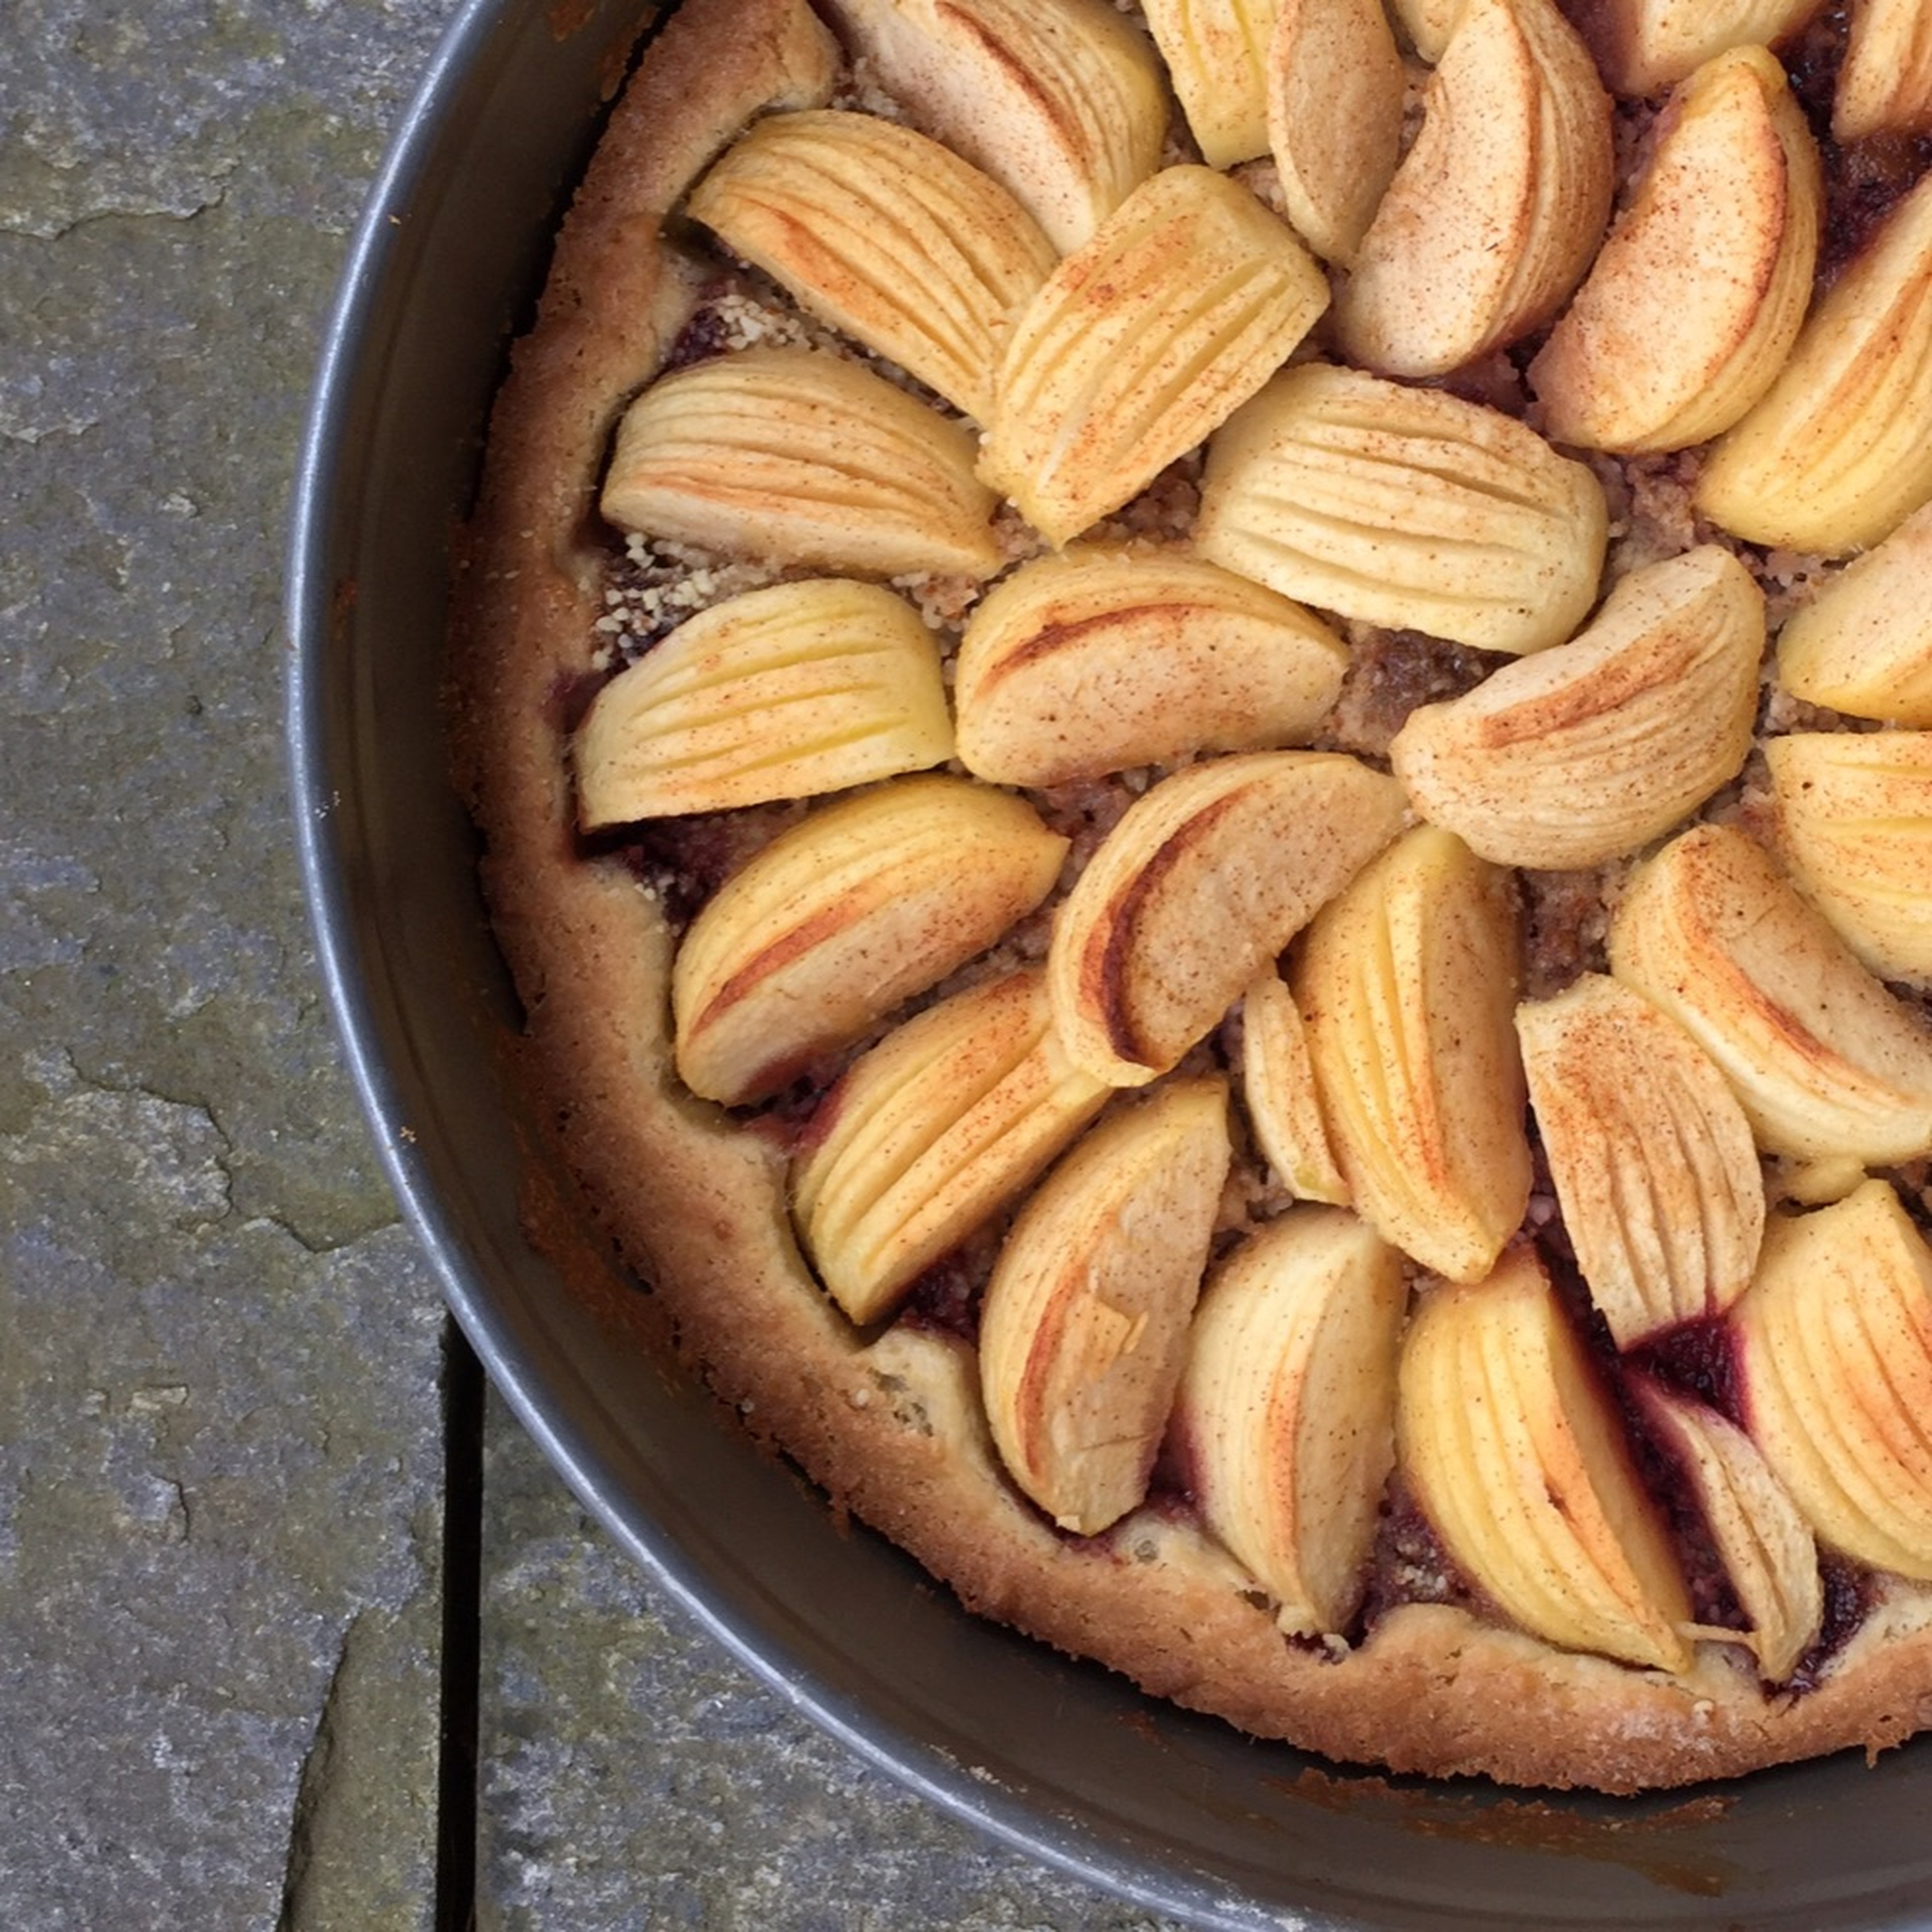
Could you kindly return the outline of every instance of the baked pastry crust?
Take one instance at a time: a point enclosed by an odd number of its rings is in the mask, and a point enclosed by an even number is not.
[[[1066,1538],[1022,1500],[998,1465],[982,1415],[970,1346],[940,1332],[899,1325],[875,1337],[852,1328],[820,1290],[793,1237],[782,1153],[685,1090],[674,1072],[668,997],[674,942],[662,907],[621,860],[586,857],[578,838],[565,750],[602,597],[607,548],[592,514],[599,475],[619,410],[661,364],[697,302],[704,268],[665,234],[666,218],[708,161],[760,110],[822,104],[831,89],[838,50],[803,0],[687,0],[662,30],[620,100],[562,232],[536,326],[518,345],[492,418],[482,494],[462,540],[452,652],[452,722],[458,774],[488,844],[482,868],[490,910],[527,1017],[513,1066],[591,1216],[640,1279],[684,1362],[847,1508],[907,1548],[976,1610],[1123,1672],[1150,1692],[1336,1758],[1432,1774],[1480,1773],[1512,1784],[1630,1791],[1693,1783],[1852,1745],[1874,1754],[1932,1724],[1932,1589],[1884,1580],[1859,1626],[1803,1695],[1766,1695],[1730,1646],[1704,1644],[1690,1672],[1675,1677],[1562,1651],[1450,1603],[1405,1603],[1376,1618],[1353,1648],[1288,1641],[1250,1579],[1185,1512],[1150,1503],[1098,1537]]]

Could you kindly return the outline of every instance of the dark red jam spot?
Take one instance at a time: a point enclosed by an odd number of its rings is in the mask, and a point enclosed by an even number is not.
[[[1705,1317],[1682,1323],[1648,1338],[1631,1354],[1634,1364],[1670,1388],[1700,1400],[1739,1426],[1744,1426],[1744,1390],[1742,1369],[1733,1329],[1722,1317]]]
[[[1884,134],[1841,146],[1831,136],[1832,109],[1848,34],[1848,8],[1834,4],[1823,9],[1782,52],[1793,90],[1817,137],[1824,177],[1826,213],[1820,236],[1818,275],[1820,286],[1828,286],[1866,246],[1878,225],[1932,164],[1932,141],[1922,136]]]
[[[721,279],[706,286],[698,308],[674,340],[664,362],[664,374],[716,358],[724,353],[730,346],[730,328],[716,304],[729,285]]]
[[[1824,1611],[1819,1638],[1798,1661],[1787,1687],[1794,1694],[1802,1695],[1817,1688],[1828,1666],[1870,1615],[1876,1599],[1876,1581],[1871,1571],[1835,1555],[1821,1552],[1821,1574],[1824,1592]]]
[[[1709,1627],[1743,1630],[1750,1625],[1718,1547],[1688,1466],[1653,1428],[1646,1408],[1646,1376],[1642,1371],[1627,1368],[1622,1378],[1629,1438],[1640,1480],[1660,1510],[1690,1594],[1695,1621]]]
[[[1780,50],[1793,93],[1821,142],[1828,140],[1838,73],[1843,58],[1848,31],[1848,8],[1841,4],[1822,8],[1796,38]]]

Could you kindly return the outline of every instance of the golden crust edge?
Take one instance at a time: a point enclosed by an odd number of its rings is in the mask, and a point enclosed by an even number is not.
[[[482,494],[461,541],[452,640],[451,706],[454,772],[485,838],[484,892],[528,1021],[506,1059],[579,1197],[530,1217],[533,1240],[548,1251],[581,1241],[572,1220],[595,1219],[627,1264],[654,1286],[649,1310],[604,1310],[630,1333],[673,1340],[682,1360],[845,1508],[905,1547],[974,1610],[1119,1672],[1150,1693],[1337,1760],[1436,1774],[1483,1774],[1509,1784],[1628,1791],[1678,1786],[1850,1747],[1876,1753],[1932,1724],[1932,1592],[1900,1592],[1803,1699],[1772,1700],[1712,1653],[1694,1680],[1675,1682],[1549,1647],[1445,1606],[1412,1605],[1386,1618],[1360,1648],[1336,1658],[1291,1646],[1204,1537],[1142,1511],[1109,1536],[1082,1544],[1058,1536],[1013,1492],[936,1386],[887,1400],[879,1367],[812,1281],[790,1236],[778,1154],[676,1088],[664,1022],[670,946],[648,895],[620,866],[575,862],[558,689],[581,672],[584,642],[601,609],[590,526],[596,477],[617,410],[658,365],[694,300],[694,277],[658,233],[664,217],[725,140],[762,106],[808,93],[831,43],[802,0],[687,0],[622,94],[560,237],[536,328],[519,345],[492,418]]]

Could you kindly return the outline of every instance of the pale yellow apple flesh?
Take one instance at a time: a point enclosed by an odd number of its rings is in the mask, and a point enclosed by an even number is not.
[[[1619,1419],[1532,1250],[1516,1248],[1484,1281],[1438,1288],[1424,1297],[1405,1344],[1400,1378],[1398,1437],[1402,1466],[1453,1557],[1514,1619],[1546,1642],[1674,1672],[1688,1669],[1693,1653],[1682,1630],[1692,1618],[1688,1588],[1653,1502],[1639,1478]]]
[[[1188,1324],[1198,1294],[1231,1156],[1226,1086],[1216,1081],[1175,1081],[1102,1120],[1052,1172],[1016,1218],[984,1296],[980,1340],[982,1397],[995,1444],[1014,1482],[1062,1528],[1087,1536],[1103,1531],[1142,1500],[1184,1364]]]
[[[1706,544],[1620,578],[1594,620],[1574,640],[1502,667],[1462,697],[1413,710],[1389,747],[1393,769],[1423,816],[1455,832],[1479,854],[1498,863],[1546,869],[1584,868],[1634,852],[1679,823],[1742,769],[1752,742],[1765,634],[1764,598],[1751,574],[1726,550]]]
[[[620,530],[802,566],[886,576],[923,572],[990,577],[1004,562],[991,526],[997,497],[974,475],[976,446],[970,430],[854,362],[808,348],[751,348],[671,371],[648,386],[622,416],[599,502],[603,515]]]
[[[1707,824],[1681,835],[1638,869],[1612,922],[1608,948],[1612,972],[1669,1012],[1695,1036],[1731,1081],[1762,1149],[1803,1160],[1851,1158],[1876,1165],[1909,1160],[1932,1149],[1932,1031],[1867,970],[1754,842],[1737,829]]]
[[[1098,1113],[1112,1090],[1069,1063],[1053,1034],[1042,976],[1036,969],[986,982],[934,1006],[896,1030],[853,1064],[818,1105],[790,1174],[793,1205],[805,1250],[829,1292],[854,1322],[868,1323],[889,1312],[916,1279],[1027,1187]]]
[[[1860,1561],[1906,1576],[1932,1581],[1932,1253],[1888,1184],[1874,1178],[1842,1201],[1806,1215],[1774,1217],[1757,1279],[1734,1312],[1745,1390],[1745,1419],[1754,1439],[1822,1542]]]
[[[1633,989],[1603,975],[1586,975],[1558,995],[1520,1007],[1516,1016],[1532,1109],[1580,1270],[1620,1348],[1685,1321],[1721,1314],[1748,1287],[1757,1258],[1765,1216],[1764,1185],[1748,1118],[1718,1065],[1678,1022]]]
[[[1104,0],[1058,0],[1049,8],[1028,0],[827,0],[827,12],[852,50],[872,64],[881,84],[922,128],[1006,186],[1062,252],[1076,248],[1158,164],[1168,122],[1167,95],[1159,60],[1150,40]]]
[[[1336,1633],[1346,1628],[1362,1599],[1384,1486],[1393,1465],[1396,1360],[1407,1291],[1399,1256],[1364,1223],[1339,1208],[1305,1207],[1270,1221],[1220,1265],[1196,1313],[1175,1415],[1175,1434],[1206,1523],[1276,1599],[1278,1622],[1292,1634]]]
[[[1532,1184],[1522,1071],[1512,1021],[1521,976],[1519,915],[1508,877],[1441,829],[1424,825],[1405,835],[1316,916],[1292,958],[1291,983],[1302,1016],[1330,1143],[1358,1210],[1390,1242],[1432,1270],[1460,1281],[1484,1276],[1522,1219]]]
[[[912,604],[883,586],[840,578],[784,582],[728,599],[693,615],[601,689],[572,743],[580,825],[586,830],[819,794],[941,764],[952,754],[953,736],[938,648]]]
[[[686,932],[674,962],[671,988],[676,1070],[692,1091],[731,1106],[765,1097],[797,1076],[814,1058],[852,1043],[877,1020],[982,951],[1047,896],[1068,847],[1022,800],[966,779],[933,776],[900,778],[821,808],[766,846],[712,897]],[[962,868],[958,855],[969,850],[975,862]]]
[[[868,113],[826,110],[772,116],[755,122],[698,185],[687,208],[738,255],[774,277],[812,314],[908,370],[968,415],[984,422],[991,410],[992,380],[1010,313],[1033,297],[1058,257],[1034,219],[1000,184],[944,146],[910,128]]]
[[[1032,560],[1002,580],[974,610],[962,633],[955,669],[958,755],[970,771],[994,782],[1043,788],[1177,759],[1183,754],[1292,747],[1310,739],[1339,695],[1349,658],[1333,629],[1291,600],[1184,551],[1093,546]]]
[[[1118,1085],[1142,1084],[1169,1070],[1212,1028],[1313,913],[1396,834],[1403,813],[1399,787],[1359,760],[1340,754],[1288,751],[1243,754],[1192,766],[1166,778],[1136,801],[1093,855],[1057,915],[1047,962],[1056,1024],[1070,1054],[1082,1065]]]

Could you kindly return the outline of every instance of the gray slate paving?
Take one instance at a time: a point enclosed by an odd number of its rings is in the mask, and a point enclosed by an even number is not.
[[[346,236],[392,124],[452,8],[448,0],[152,0],[136,10],[20,0],[0,66],[0,1925],[34,1932],[116,1928],[413,1928],[434,1923],[446,1317],[380,1178],[321,1006],[286,819],[279,595],[288,484],[316,340]],[[592,1528],[499,1408],[488,1462],[478,1923],[486,1928],[1032,1928],[1148,1932],[1153,1922],[980,1840],[853,1760],[724,1657]]]
[[[322,1014],[286,828],[278,604],[286,483],[317,332],[342,244],[404,81],[423,58],[444,8],[154,4],[118,10],[29,1],[11,10],[0,89],[0,1924],[23,1928],[427,1926],[431,1918],[441,1525],[440,1310],[376,1172]]]

